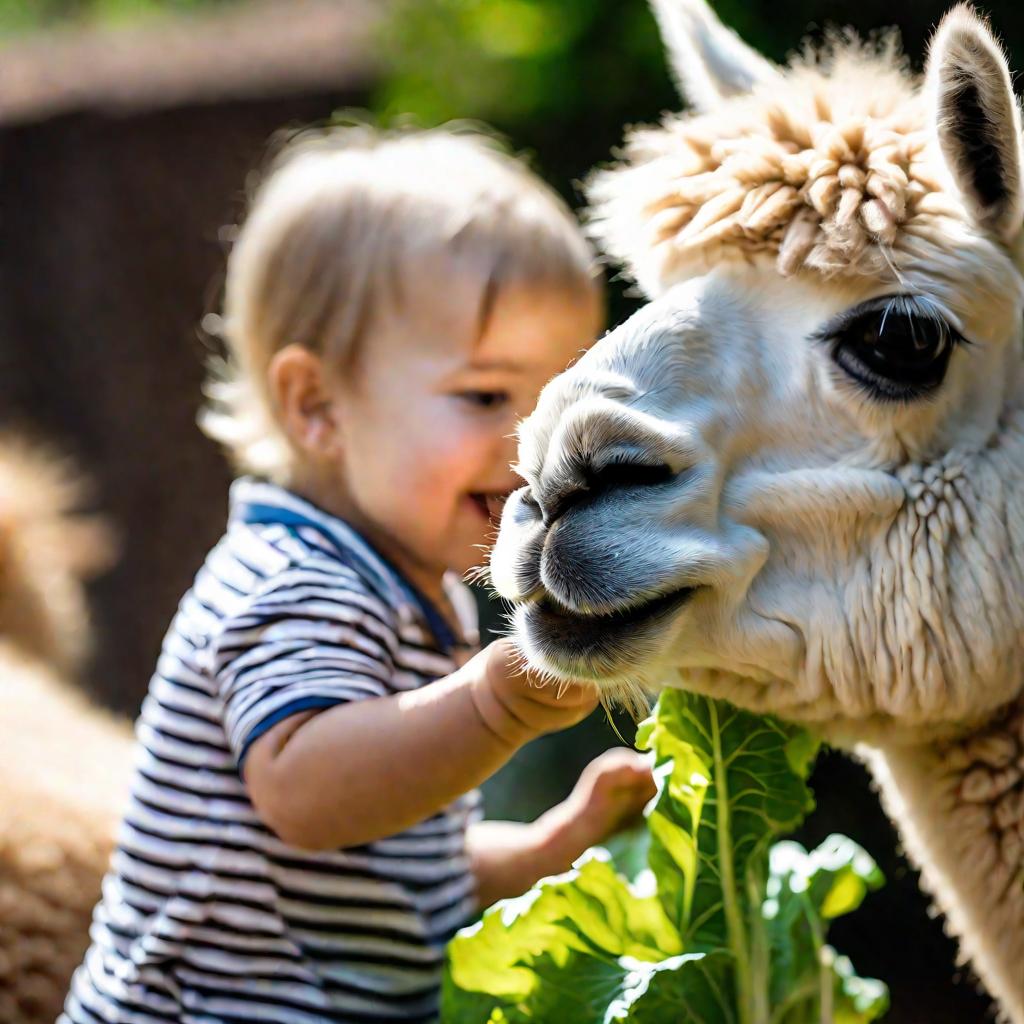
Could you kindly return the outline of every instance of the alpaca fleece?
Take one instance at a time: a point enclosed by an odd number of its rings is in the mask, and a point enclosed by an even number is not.
[[[114,553],[110,531],[95,517],[75,514],[83,495],[82,484],[63,461],[17,438],[0,438],[0,822],[0,1020],[5,1024],[51,1024],[60,1012],[72,973],[87,946],[89,922],[111,854],[122,801],[126,797],[133,743],[129,724],[92,706],[74,687],[73,676],[88,650],[89,626],[82,578],[104,569]]]
[[[827,49],[799,57],[784,75],[703,115],[671,115],[658,127],[637,129],[627,137],[621,164],[593,175],[588,188],[592,232],[608,253],[627,265],[648,291],[657,291],[679,277],[706,269],[727,249],[744,254],[769,253],[786,277],[804,268],[828,276],[851,273],[887,279],[916,256],[915,238],[954,238],[971,221],[963,204],[946,189],[918,79],[910,73],[893,36],[875,47],[851,38],[834,38]]]

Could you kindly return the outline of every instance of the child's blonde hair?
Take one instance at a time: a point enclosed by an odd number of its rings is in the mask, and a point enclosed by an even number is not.
[[[299,344],[325,357],[334,370],[351,366],[361,340],[384,309],[401,307],[403,278],[415,273],[442,276],[455,258],[471,260],[474,277],[479,275],[482,305],[507,284],[546,285],[577,293],[599,287],[592,254],[567,206],[554,192],[492,138],[464,128],[385,134],[361,125],[331,128],[301,135],[284,150],[257,193],[228,261],[222,332],[228,355],[212,368],[206,391],[210,401],[199,417],[204,432],[227,448],[237,468],[288,484],[294,455],[277,420],[266,380],[273,354],[289,344]]]

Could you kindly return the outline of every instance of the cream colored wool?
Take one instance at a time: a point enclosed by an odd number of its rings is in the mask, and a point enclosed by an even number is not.
[[[923,79],[908,73],[891,40],[876,49],[843,37],[781,70],[754,53],[717,21],[702,0],[652,0],[675,70],[694,111],[631,134],[620,163],[593,176],[593,230],[652,300],[549,385],[520,433],[520,470],[530,486],[510,497],[490,565],[494,586],[513,603],[520,647],[533,667],[556,678],[590,677],[613,695],[675,685],[802,723],[866,758],[908,851],[966,958],[1012,1024],[1024,1024],[1024,292],[1020,116],[1004,54],[984,22],[962,5],[946,16],[933,38]],[[939,384],[925,396],[885,401],[837,360],[836,330],[867,303],[888,311],[910,303],[920,320],[940,320],[961,334]]]
[[[929,150],[924,105],[893,43],[880,47],[837,40],[825,54],[813,54],[794,64],[787,75],[729,103],[725,109],[704,115],[671,117],[659,128],[638,130],[629,137],[625,152],[628,167],[594,175],[589,193],[595,206],[594,231],[610,254],[628,261],[641,250],[645,267],[656,261],[657,280],[664,283],[712,265],[725,245],[746,253],[770,251],[784,276],[805,268],[828,274],[852,271],[876,275],[888,273],[901,235],[940,230],[942,219],[964,219],[960,206],[945,199]]]
[[[84,497],[84,485],[62,458],[16,437],[0,436],[0,637],[14,641],[21,649],[65,673],[77,669],[88,649],[88,618],[82,580],[104,569],[113,557],[113,538],[108,528],[97,518],[74,514]]]
[[[70,979],[88,944],[88,926],[110,855],[130,772],[132,741],[128,724],[89,705],[68,680],[87,648],[88,623],[82,577],[104,568],[113,553],[109,532],[94,518],[72,513],[82,491],[62,463],[15,440],[0,440],[0,812],[0,1020],[5,1024],[52,1024],[62,1007]]]

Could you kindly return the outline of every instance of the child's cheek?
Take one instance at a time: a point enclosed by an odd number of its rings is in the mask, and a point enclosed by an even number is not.
[[[407,434],[408,443],[402,456],[403,474],[410,492],[422,496],[446,515],[471,493],[494,486],[495,475],[506,469],[508,460],[502,435],[511,433],[512,427],[498,424],[495,420],[450,399],[433,403],[428,415]]]
[[[466,447],[445,428],[436,428],[429,431],[429,444],[411,445],[404,454],[400,471],[408,493],[418,495],[433,502],[454,491],[463,489],[466,463]]]
[[[487,430],[486,425],[465,416],[450,416],[443,430],[438,431],[434,439],[435,450],[432,460],[435,464],[436,470],[447,478],[450,484],[473,484],[478,487],[481,481],[471,479],[490,469],[495,449],[499,448],[492,436],[497,432]]]

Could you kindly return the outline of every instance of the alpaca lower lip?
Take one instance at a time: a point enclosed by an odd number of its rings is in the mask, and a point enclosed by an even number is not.
[[[606,614],[590,615],[573,611],[546,598],[528,606],[525,613],[525,624],[534,641],[549,656],[562,656],[591,663],[597,668],[628,655],[632,643],[649,635],[651,629],[685,605],[696,591],[697,587],[685,587],[634,606]]]

